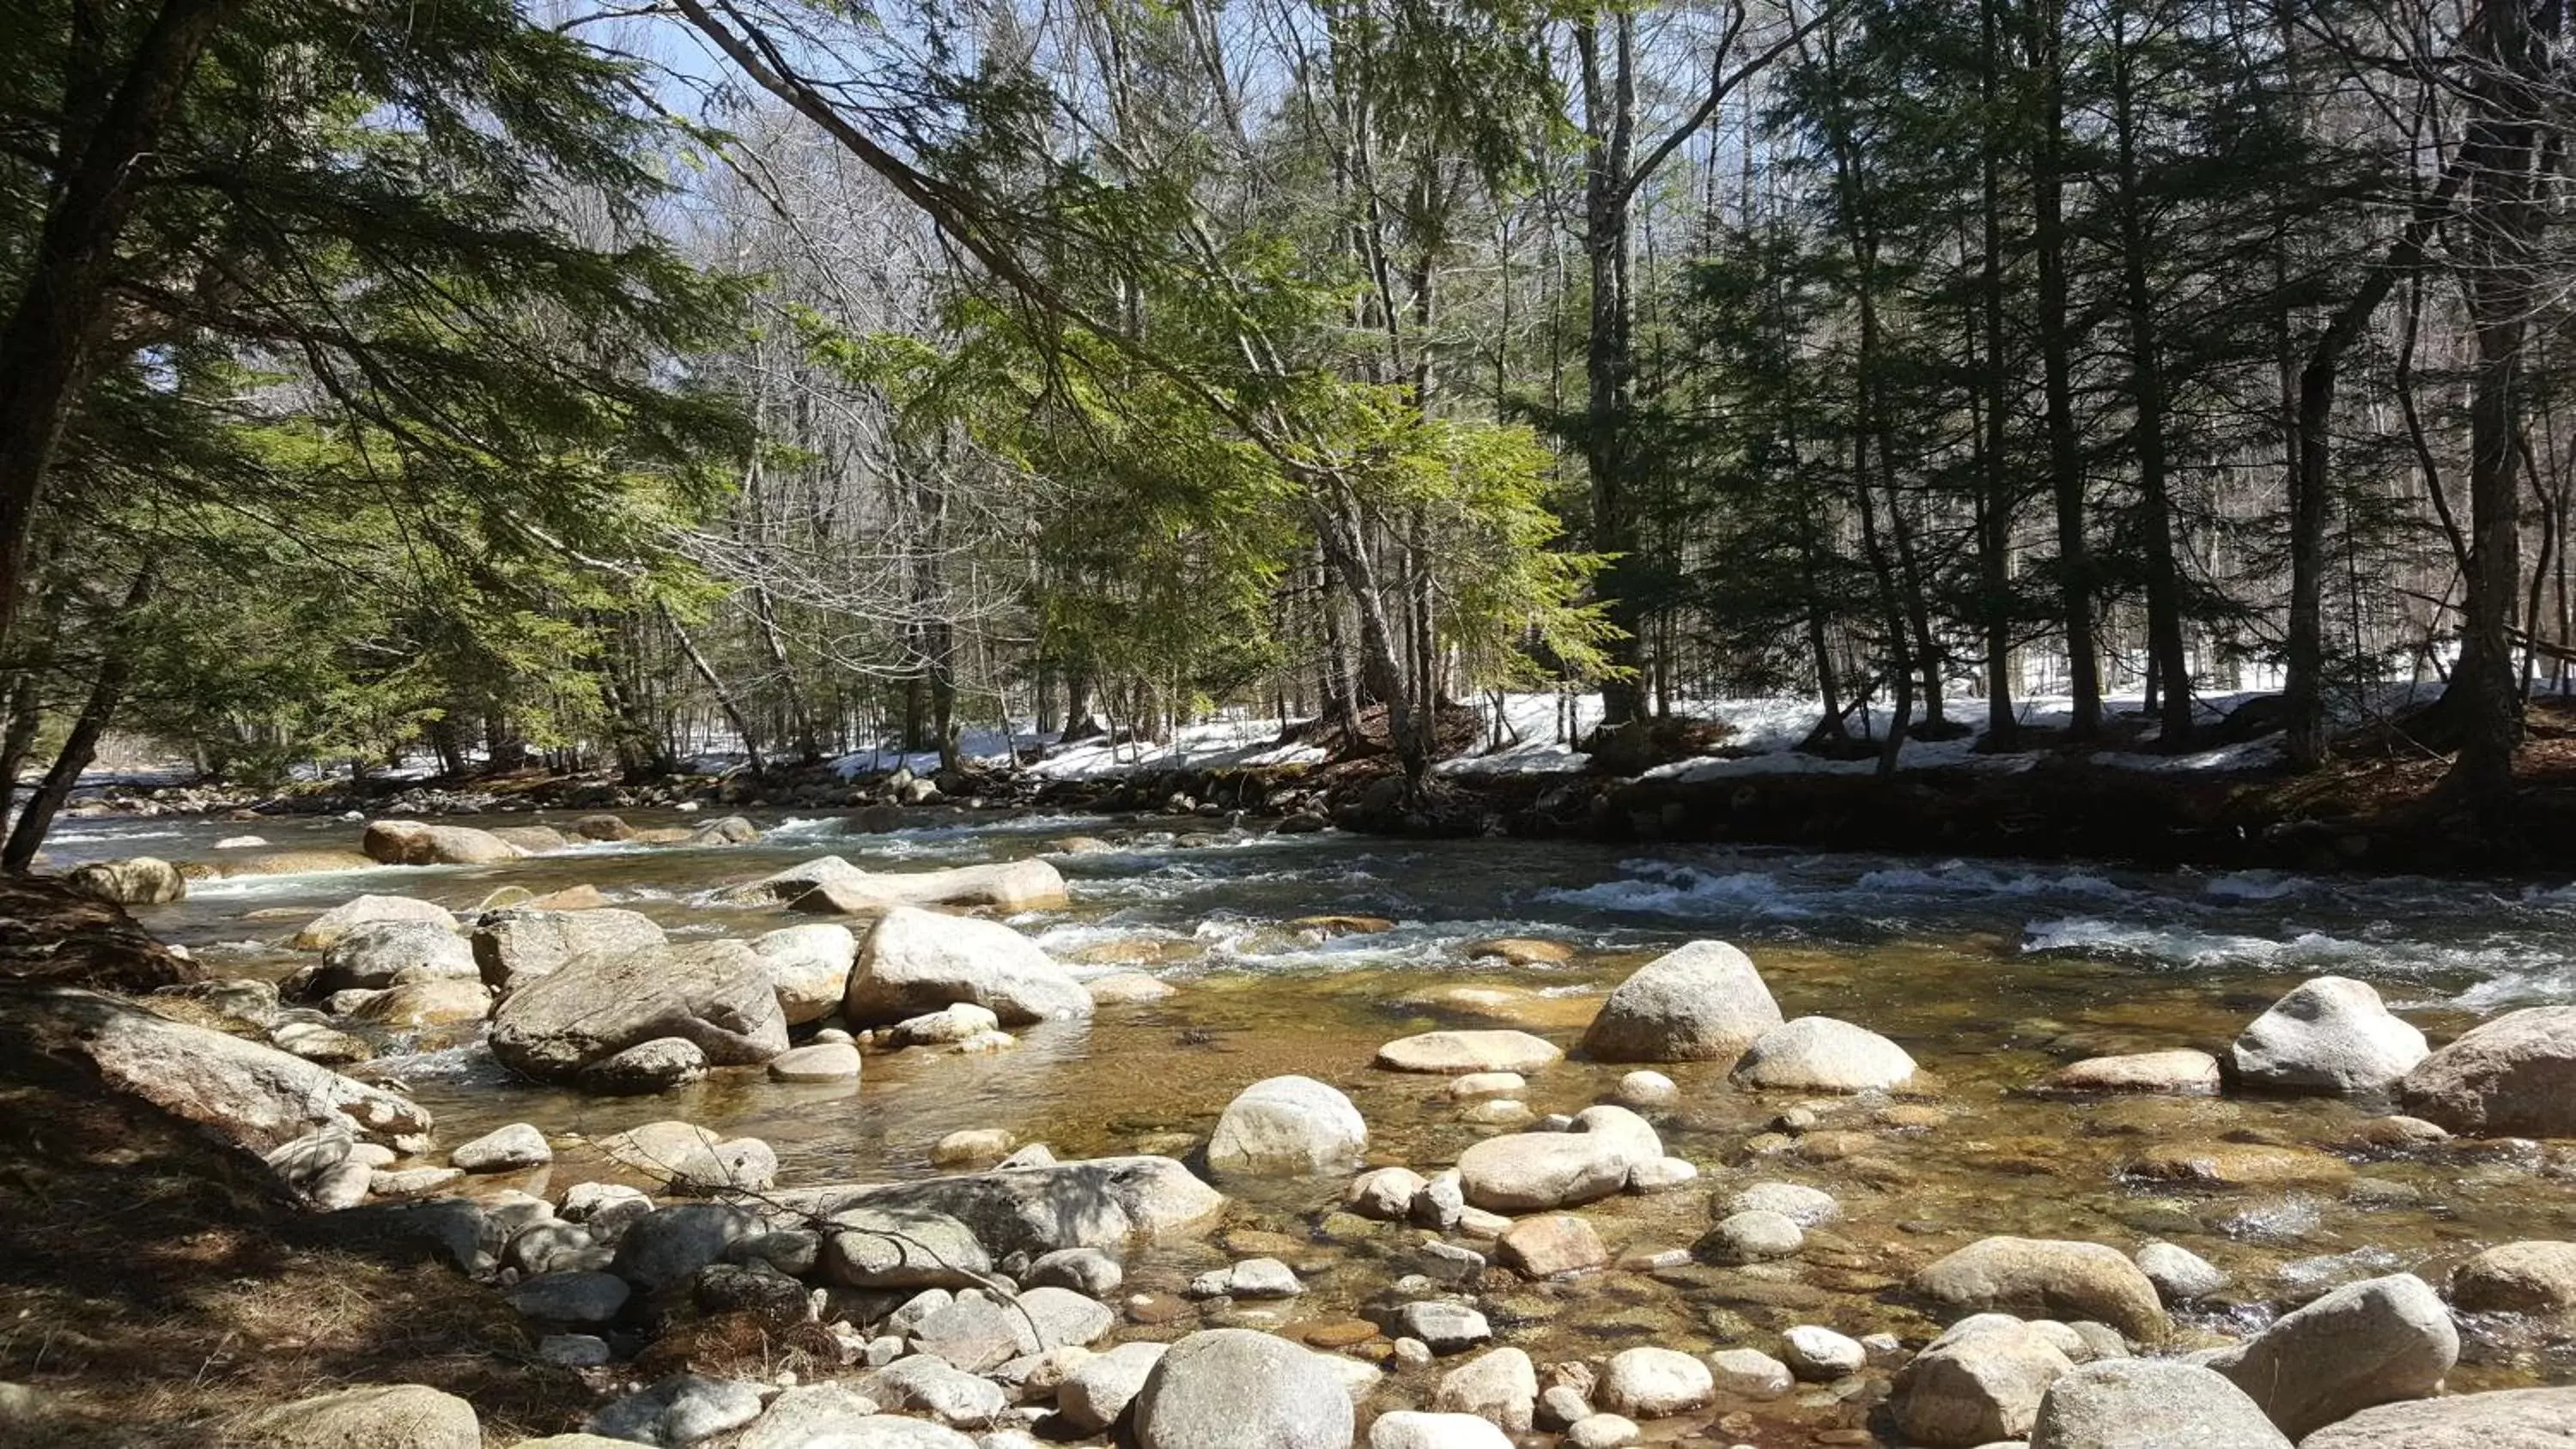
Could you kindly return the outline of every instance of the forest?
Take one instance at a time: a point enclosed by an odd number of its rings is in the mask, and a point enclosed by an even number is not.
[[[1904,742],[1984,727],[1986,748],[2273,729],[2297,771],[2404,685],[2409,746],[2454,757],[2444,788],[2473,803],[2509,793],[2528,703],[2571,682],[2569,303],[2567,15],[2536,0],[992,0],[881,9],[791,0],[520,4],[507,0],[10,0],[0,98],[0,781],[32,775],[4,861],[22,869],[104,739],[139,736],[219,778],[266,782],[428,755],[449,772],[534,765],[655,776],[716,745],[760,768],[883,744],[955,754],[967,730],[1157,737],[1218,710],[1342,728],[1423,776],[1455,707],[1544,691],[1598,704],[1571,725],[1602,750],[1717,698],[1811,696],[1810,749],[1895,765]]]

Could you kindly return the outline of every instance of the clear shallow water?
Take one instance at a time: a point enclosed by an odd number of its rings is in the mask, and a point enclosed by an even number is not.
[[[2298,979],[2329,972],[2366,978],[2438,1041],[2505,1008],[2576,998],[2576,887],[2562,882],[2325,878],[1698,848],[1663,851],[1515,841],[1398,842],[1338,835],[1264,836],[1191,823],[1059,816],[963,819],[888,836],[841,837],[836,817],[769,813],[757,845],[705,850],[601,846],[489,868],[405,868],[212,881],[142,918],[228,974],[280,976],[302,958],[273,944],[309,915],[364,891],[417,895],[463,910],[504,883],[544,890],[586,882],[680,933],[752,935],[790,921],[783,913],[708,905],[704,893],[827,852],[876,868],[916,868],[1035,854],[1069,834],[1103,837],[1113,850],[1061,857],[1073,904],[1012,921],[1084,974],[1141,965],[1180,988],[1161,1003],[1108,1007],[1089,1025],[1035,1028],[998,1057],[871,1054],[861,1085],[788,1088],[735,1072],[660,1099],[595,1100],[510,1080],[479,1046],[382,1045],[451,1143],[510,1120],[589,1137],[669,1116],[771,1141],[789,1185],[927,1173],[930,1145],[956,1128],[1002,1126],[1066,1155],[1187,1150],[1249,1081],[1293,1071],[1341,1085],[1373,1124],[1373,1158],[1431,1172],[1489,1130],[1464,1123],[1440,1081],[1372,1070],[1377,1043],[1429,1027],[1517,1025],[1572,1047],[1603,991],[1656,952],[1697,936],[1723,936],[1750,950],[1788,1014],[1830,1013],[1893,1036],[1932,1074],[1931,1117],[1880,1117],[1888,1102],[1836,1103],[1817,1132],[1795,1142],[1761,1135],[1788,1100],[1742,1093],[1705,1068],[1673,1067],[1683,1104],[1656,1119],[1669,1150],[1701,1165],[1702,1187],[1586,1208],[1617,1253],[1689,1247],[1734,1188],[1770,1177],[1827,1187],[1851,1209],[1798,1263],[1729,1270],[1697,1264],[1492,1291],[1496,1323],[1541,1360],[1639,1344],[1762,1346],[1794,1322],[1917,1333],[1929,1327],[1892,1289],[1925,1260],[1989,1232],[2185,1244],[2237,1275],[2239,1288],[2194,1327],[2238,1329],[2350,1279],[2412,1268],[2439,1282],[2450,1264],[2496,1241],[2576,1237],[2576,1161],[2472,1146],[2395,1159],[2352,1149],[2352,1130],[2382,1105],[2309,1100],[2054,1102],[2017,1090],[2077,1056],[2178,1046],[2215,1050]],[[1345,1317],[1406,1271],[1414,1232],[1328,1218],[1339,1184],[1225,1184],[1241,1203],[1225,1235],[1149,1254],[1134,1281],[1170,1289],[1232,1252],[1276,1252],[1309,1273],[1312,1291],[1270,1321]],[[2355,1181],[2196,1193],[2141,1183],[2124,1168],[2153,1144],[2222,1137],[2317,1148],[2352,1166]],[[51,851],[59,862],[135,853],[220,861],[215,839],[256,832],[274,848],[354,848],[353,822],[69,821]],[[2576,1379],[2569,1345],[2519,1324],[2474,1325],[2466,1386]],[[1765,1446],[1868,1415],[1819,1391],[1725,1433]],[[1570,1112],[1601,1098],[1626,1068],[1571,1061],[1533,1076],[1532,1107]],[[1547,937],[1575,948],[1563,966],[1509,969],[1462,948],[1494,936]],[[1328,937],[1287,924],[1319,913],[1387,917],[1385,931]],[[553,1169],[551,1188],[610,1171],[576,1149]],[[519,814],[464,823],[568,823],[569,814]],[[706,818],[637,811],[640,826]]]

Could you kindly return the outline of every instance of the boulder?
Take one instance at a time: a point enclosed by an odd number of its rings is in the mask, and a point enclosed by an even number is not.
[[[2043,1397],[2055,1381],[2075,1367],[2070,1358],[2019,1319],[1999,1314],[1978,1314],[1951,1327],[1900,1370],[1894,1381],[1891,1403],[1897,1424],[1911,1440],[1938,1449],[1969,1449],[1995,1441],[2027,1437],[2038,1417]]]
[[[762,1064],[788,1049],[786,1026],[767,970],[750,948],[737,941],[712,941],[670,945],[632,954],[580,956],[508,995],[495,1012],[488,1042],[505,1067],[542,1080],[571,1080],[580,1070],[644,1042],[676,1036],[697,1045],[711,1064]]]
[[[407,983],[369,994],[348,1013],[352,1019],[399,1032],[482,1021],[491,1013],[491,995],[478,979],[443,978]]]
[[[528,852],[484,830],[409,820],[388,819],[369,823],[362,837],[360,849],[369,859],[385,865],[476,865],[495,864],[523,858]]]
[[[1775,1212],[1756,1209],[1731,1213],[1716,1224],[1708,1236],[1705,1246],[1713,1260],[1722,1264],[1741,1265],[1792,1257],[1804,1247],[1804,1232],[1794,1220]]]
[[[2134,1260],[2169,1306],[2191,1303],[2207,1297],[2225,1287],[2230,1280],[2227,1274],[2196,1254],[2171,1243],[2155,1242],[2143,1245],[2134,1255]]]
[[[1813,1382],[1830,1383],[1860,1372],[1868,1362],[1868,1350],[1862,1343],[1837,1331],[1817,1325],[1798,1325],[1782,1333],[1782,1356],[1796,1378]]]
[[[2222,1086],[2221,1068],[2216,1056],[2194,1049],[2169,1050],[2091,1058],[2061,1068],[2043,1080],[2038,1090],[2061,1094],[2126,1094],[2215,1095]]]
[[[1803,1017],[1766,1031],[1746,1048],[1731,1072],[1731,1080],[1748,1087],[1805,1091],[1857,1092],[1890,1090],[1908,1083],[1917,1069],[1912,1057],[1892,1041],[1866,1029],[1828,1017]]]
[[[1839,1220],[1843,1214],[1838,1201],[1822,1190],[1801,1184],[1782,1182],[1760,1182],[1735,1193],[1726,1206],[1728,1213],[1767,1212],[1784,1217],[1802,1229],[1820,1226]]]
[[[716,1379],[684,1372],[602,1405],[589,1419],[587,1429],[604,1437],[676,1449],[746,1426],[760,1415],[763,1405],[762,1386],[747,1381]]]
[[[1499,1238],[1498,1247],[1503,1263],[1537,1279],[1565,1273],[1588,1271],[1608,1265],[1610,1254],[1592,1225],[1583,1218],[1564,1213],[1523,1219],[1515,1223]]]
[[[600,1139],[598,1146],[614,1161],[674,1187],[704,1191],[734,1188],[758,1191],[775,1182],[777,1159],[768,1145],[755,1138],[724,1140],[707,1128],[672,1119],[646,1124]]]
[[[2484,1251],[2455,1270],[2450,1284],[2453,1303],[2462,1310],[2517,1313],[2564,1319],[2576,1316],[2576,1243],[2556,1241],[2527,1241],[2501,1245]]]
[[[609,907],[568,911],[517,907],[483,913],[475,922],[471,940],[473,957],[486,984],[505,994],[551,974],[570,961],[585,956],[625,957],[650,952],[667,944],[667,937],[657,923],[637,912]]]
[[[924,1412],[946,1425],[982,1427],[1000,1417],[1008,1407],[1008,1398],[998,1384],[958,1369],[932,1354],[913,1354],[859,1380],[855,1390],[885,1406]]]
[[[1385,1167],[1361,1173],[1345,1192],[1345,1206],[1357,1215],[1383,1221],[1404,1221],[1410,1214],[1412,1205],[1425,1186],[1425,1181],[1420,1175],[1402,1167]]]
[[[957,1045],[997,1031],[1000,1024],[997,1015],[987,1008],[968,1002],[959,1002],[936,1011],[898,1021],[883,1034],[894,1046]]]
[[[564,833],[549,826],[539,825],[494,827],[487,833],[529,854],[537,854],[566,849],[572,842]]]
[[[759,1236],[768,1230],[759,1215],[729,1204],[703,1203],[649,1209],[629,1222],[618,1239],[611,1270],[649,1294],[692,1279],[702,1269],[721,1260],[733,1243]]]
[[[793,1189],[770,1195],[785,1210],[829,1218],[859,1208],[928,1212],[954,1218],[971,1228],[971,1236],[997,1255],[1041,1254],[1080,1246],[1118,1252],[1153,1241],[1184,1236],[1210,1226],[1225,1206],[1225,1198],[1171,1158],[1132,1156],[1006,1169],[880,1185]]]
[[[1038,1255],[1022,1278],[1027,1285],[1065,1287],[1094,1298],[1106,1299],[1117,1291],[1124,1281],[1124,1271],[1116,1258],[1096,1248],[1071,1248]]]
[[[744,1434],[734,1449],[816,1449],[822,1445],[841,1449],[972,1449],[972,1441],[944,1426],[879,1414],[879,1405],[847,1384],[827,1382],[792,1386],[778,1394]]]
[[[74,868],[64,876],[64,885],[74,893],[102,903],[122,906],[166,904],[182,900],[186,895],[186,880],[172,863],[155,857],[135,857],[124,859],[91,862]]]
[[[633,839],[636,833],[634,827],[617,815],[609,813],[595,813],[582,816],[573,821],[570,832],[586,840],[601,842],[617,842]]]
[[[1131,1342],[1096,1355],[1077,1366],[1058,1388],[1056,1399],[1058,1415],[1071,1427],[1084,1434],[1103,1434],[1119,1421],[1169,1347],[1161,1343]]]
[[[820,1083],[858,1080],[863,1070],[862,1057],[855,1046],[845,1042],[824,1042],[789,1050],[768,1063],[768,1073],[772,1080],[789,1083]]]
[[[553,1152],[543,1133],[531,1124],[518,1123],[505,1126],[456,1147],[450,1155],[451,1165],[468,1172],[505,1172],[548,1164],[553,1160]]]
[[[2152,1182],[2181,1183],[2207,1187],[2276,1187],[2341,1185],[2353,1176],[2353,1168],[2341,1158],[2309,1148],[2213,1140],[2164,1143],[2143,1151],[2122,1164],[2124,1173]]]
[[[345,990],[376,990],[417,981],[478,978],[475,955],[470,945],[447,923],[424,921],[392,921],[367,924],[348,931],[327,948],[307,994],[323,996]]]
[[[2119,1358],[2079,1366],[2057,1378],[2042,1401],[2030,1433],[2029,1449],[2292,1449],[2292,1445],[2240,1388],[2207,1368],[2173,1359]],[[2405,1449],[2432,1449],[2409,1440]]]
[[[1597,1386],[1596,1403],[1605,1410],[1635,1419],[1653,1419],[1673,1416],[1707,1404],[1715,1393],[1711,1369],[1691,1355],[1658,1347],[1636,1347],[1612,1355]]]
[[[505,1301],[521,1316],[544,1323],[583,1326],[612,1322],[633,1294],[627,1280],[607,1271],[557,1271],[536,1274],[517,1283],[504,1294]]]
[[[1444,1413],[1473,1415],[1512,1432],[1525,1432],[1533,1426],[1539,1389],[1534,1365],[1526,1351],[1516,1347],[1501,1347],[1487,1352],[1445,1374],[1436,1388],[1432,1407]]]
[[[584,883],[541,894],[531,894],[515,904],[532,909],[562,911],[591,910],[609,906],[609,898],[595,886]]]
[[[1715,1391],[1731,1397],[1765,1401],[1788,1395],[1795,1387],[1795,1376],[1787,1363],[1752,1348],[1731,1348],[1711,1353],[1706,1360],[1712,1372]]]
[[[2207,1357],[2204,1362],[2250,1395],[2279,1429],[2294,1440],[2369,1407],[2433,1394],[2459,1358],[2459,1338],[2448,1311],[2428,1284],[2407,1273],[2346,1285],[2280,1318],[2251,1340]]]
[[[482,1437],[478,1417],[468,1401],[424,1385],[394,1385],[351,1388],[259,1411],[233,1423],[223,1442],[243,1449],[481,1449]]]
[[[2576,1386],[2493,1391],[2372,1407],[2318,1431],[2301,1442],[2300,1449],[2576,1449]]]
[[[1563,1051],[1542,1038],[1517,1030],[1451,1030],[1423,1033],[1389,1042],[1379,1048],[1375,1060],[1377,1066],[1404,1072],[1450,1074],[1506,1072],[1527,1073],[1561,1060]]]
[[[1368,1449],[1513,1449],[1511,1438],[1489,1421],[1469,1414],[1398,1410],[1380,1416],[1371,1426]]]
[[[742,815],[730,815],[706,822],[691,829],[680,843],[692,846],[727,846],[754,843],[760,838],[760,831],[752,821]]]
[[[1247,1175],[1316,1174],[1345,1168],[1367,1148],[1368,1126],[1345,1094],[1322,1082],[1302,1076],[1282,1076],[1257,1082],[1240,1093],[1224,1110],[1207,1145],[1207,1164],[1217,1172]]]
[[[2492,1136],[2576,1137],[2576,1006],[2542,1006],[2516,1011],[2481,1025],[2427,1057],[2401,1080],[2398,1091],[2409,1112],[2452,1131]]]
[[[781,1011],[790,1026],[800,1025],[824,1019],[842,1006],[858,949],[856,937],[847,927],[829,923],[792,926],[764,934],[752,941],[752,948],[772,974]]]
[[[1633,1169],[1663,1158],[1661,1143],[1650,1124],[1622,1107],[1597,1105],[1576,1116],[1573,1131],[1519,1133],[1489,1138],[1470,1146],[1457,1162],[1464,1199],[1477,1208],[1503,1213],[1539,1211],[1577,1205],[1623,1190]]]
[[[1068,901],[1063,878],[1053,865],[1038,858],[919,872],[867,872],[837,856],[824,856],[728,891],[729,898],[741,903],[774,903],[823,914],[874,915],[898,906],[989,906],[1011,913],[1062,908]]]
[[[585,1091],[605,1095],[653,1095],[704,1079],[710,1067],[705,1053],[695,1042],[679,1037],[663,1037],[646,1040],[579,1069],[572,1080]]]
[[[432,1114],[400,1095],[362,1083],[268,1045],[168,1019],[103,994],[67,988],[18,992],[0,1017],[0,1054],[24,1063],[46,1058],[83,1067],[111,1090],[134,1096],[178,1119],[195,1124],[265,1163],[310,1204],[350,1206],[350,1187],[367,1179],[360,1148],[430,1131]]]
[[[2230,1049],[2238,1079],[2249,1085],[2275,1091],[2346,1093],[2380,1090],[2399,1080],[2429,1054],[2423,1032],[2389,1012],[2375,989],[2363,981],[2328,975],[2310,980],[2291,990],[2246,1028]]]
[[[1006,1026],[1091,1015],[1092,996],[1036,944],[1004,924],[898,906],[887,910],[870,929],[849,979],[843,1008],[852,1025],[888,1024],[962,1002],[987,1007]]]
[[[383,895],[361,895],[314,918],[289,939],[288,946],[301,950],[326,950],[352,931],[368,925],[403,921],[429,923],[450,931],[457,929],[454,913],[431,902],[408,897]]]
[[[1592,1058],[1605,1061],[1732,1061],[1761,1034],[1783,1023],[1779,1008],[1748,957],[1723,941],[1704,940],[1688,944],[1643,966],[1609,994],[1587,1031],[1581,1046]]]
[[[1278,1337],[1242,1329],[1211,1329],[1192,1334],[1173,1345],[1153,1367],[1131,1405],[1137,1449],[1351,1449],[1355,1430],[1353,1405],[1339,1373],[1309,1350]]]
[[[2133,1341],[2163,1340],[2170,1326],[2154,1285],[2130,1260],[2115,1249],[2095,1243],[1996,1236],[1963,1247],[1925,1267],[1912,1280],[1912,1291],[1955,1313],[2022,1312],[2068,1320],[2092,1320],[2108,1324]]]

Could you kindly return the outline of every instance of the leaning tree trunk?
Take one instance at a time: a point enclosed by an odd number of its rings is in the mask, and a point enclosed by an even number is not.
[[[54,762],[17,819],[0,854],[0,869],[10,874],[24,874],[33,863],[55,817],[96,755],[98,743],[114,717],[132,673],[137,617],[158,587],[158,565],[148,563],[136,576],[109,627],[92,690]]]

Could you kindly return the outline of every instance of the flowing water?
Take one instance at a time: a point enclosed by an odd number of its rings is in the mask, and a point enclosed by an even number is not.
[[[1702,848],[1262,835],[1200,821],[985,815],[889,835],[842,836],[837,820],[768,815],[758,844],[718,849],[594,846],[492,868],[408,868],[199,882],[186,902],[141,913],[224,975],[282,976],[302,959],[274,943],[306,917],[361,892],[408,893],[465,909],[499,886],[593,885],[680,935],[752,935],[790,921],[780,911],[715,906],[705,893],[822,853],[887,870],[1039,854],[1070,834],[1107,838],[1113,850],[1059,857],[1072,906],[1011,920],[1081,973],[1141,967],[1180,988],[1155,1004],[1106,1006],[1092,1023],[1025,1029],[1019,1049],[992,1056],[872,1054],[858,1085],[787,1087],[745,1070],[657,1099],[597,1099],[511,1080],[479,1046],[383,1042],[390,1070],[436,1113],[448,1144],[512,1120],[588,1137],[671,1116],[771,1142],[787,1186],[928,1174],[931,1144],[960,1127],[1002,1127],[1069,1157],[1145,1150],[1185,1155],[1248,1082],[1294,1071],[1341,1086],[1372,1124],[1371,1160],[1432,1172],[1480,1136],[1437,1079],[1372,1070],[1377,1044],[1431,1027],[1519,1026],[1571,1048],[1604,991],[1661,949],[1710,935],[1749,951],[1788,1015],[1836,1015],[1894,1037],[1932,1079],[1905,1100],[1820,1103],[1818,1129],[1793,1138],[1765,1130],[1792,1100],[1737,1091],[1716,1070],[1673,1066],[1681,1103],[1654,1115],[1668,1150],[1702,1167],[1698,1186],[1585,1208],[1626,1268],[1570,1281],[1486,1288],[1496,1328],[1543,1363],[1641,1344],[1769,1347],[1796,1322],[1918,1336],[1930,1328],[1897,1290],[1915,1266],[1988,1233],[2183,1244],[2232,1273],[2236,1286],[2186,1323],[2190,1334],[2237,1333],[2345,1281],[2412,1268],[2438,1284],[2451,1264],[2497,1241],[2576,1237],[2576,1161],[2524,1144],[2466,1144],[2401,1156],[2355,1149],[2353,1132],[2386,1103],[2250,1098],[2055,1102],[2019,1090],[2077,1057],[2187,1045],[2217,1051],[2285,989],[2318,973],[2364,977],[2438,1042],[2512,1006],[2576,1000],[2576,888],[2554,883],[2211,874]],[[1229,1320],[1271,1325],[1345,1319],[1385,1299],[1420,1233],[1336,1215],[1339,1183],[1225,1183],[1238,1205],[1210,1241],[1158,1247],[1131,1268],[1131,1287],[1172,1289],[1228,1256],[1279,1255],[1308,1276],[1310,1293],[1286,1305],[1235,1307]],[[1734,1188],[1768,1178],[1826,1187],[1848,1210],[1794,1262],[1724,1269],[1683,1257]],[[2194,1192],[2138,1181],[2123,1166],[2156,1143],[2217,1138],[2323,1149],[2353,1165],[2351,1181]],[[254,828],[275,848],[354,847],[352,822],[77,821],[54,840],[60,862],[136,853],[216,860],[216,838]],[[2531,1324],[2475,1323],[2457,1387],[2576,1381],[2576,1346]],[[1869,1421],[1869,1394],[1814,1390],[1722,1421],[1723,1437],[1770,1446]],[[1533,1075],[1528,1101],[1541,1114],[1601,1101],[1626,1067],[1570,1060]],[[1575,948],[1565,965],[1507,968],[1463,948],[1502,935],[1547,938]],[[1287,924],[1322,913],[1385,917],[1392,929],[1330,936]],[[574,1150],[552,1169],[551,1189],[612,1171]],[[1392,1397],[1428,1397],[1419,1370]]]

